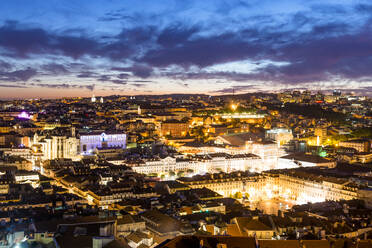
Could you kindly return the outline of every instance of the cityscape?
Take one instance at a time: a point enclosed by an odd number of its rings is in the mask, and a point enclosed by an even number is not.
[[[372,248],[372,65],[371,60],[372,28],[372,6],[369,2],[301,1],[136,1],[5,0],[0,3],[0,248],[38,247],[43,248],[303,248]]]

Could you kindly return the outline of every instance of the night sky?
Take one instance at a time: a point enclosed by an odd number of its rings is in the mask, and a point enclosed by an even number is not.
[[[296,89],[327,90],[340,89],[362,94],[372,94],[372,1],[360,1],[324,0],[320,1],[304,0],[213,1],[205,0],[188,1],[184,0],[136,0],[132,1],[122,0],[73,0],[0,0],[0,98],[86,96],[93,95],[187,93],[224,94],[232,92],[233,87],[237,93],[260,91],[276,91],[286,89]]]

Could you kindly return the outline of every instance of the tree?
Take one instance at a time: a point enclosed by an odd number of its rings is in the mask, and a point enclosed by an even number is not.
[[[191,131],[192,137],[193,135],[196,139],[196,140],[200,141],[204,141],[205,136],[204,131],[204,127],[202,126],[196,126],[198,127],[194,127]]]
[[[174,176],[176,175],[174,171],[169,171],[169,176],[173,177]]]
[[[234,198],[237,199],[242,199],[242,193],[241,192],[237,192],[234,194]]]

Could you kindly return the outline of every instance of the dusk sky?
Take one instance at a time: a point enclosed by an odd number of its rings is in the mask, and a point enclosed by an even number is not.
[[[296,0],[220,1],[198,0],[193,1],[179,0],[127,0],[74,0],[0,0],[0,98],[60,97],[122,94],[127,95],[140,94],[187,93],[224,94],[231,93],[233,88],[239,93],[258,91],[276,91],[286,89],[299,89],[322,90],[339,89],[372,95],[372,1],[353,1],[331,0],[311,1]]]

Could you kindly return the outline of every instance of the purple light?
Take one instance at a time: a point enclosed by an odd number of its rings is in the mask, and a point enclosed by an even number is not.
[[[20,113],[17,117],[21,119],[31,119],[31,116],[26,112],[24,111]]]

